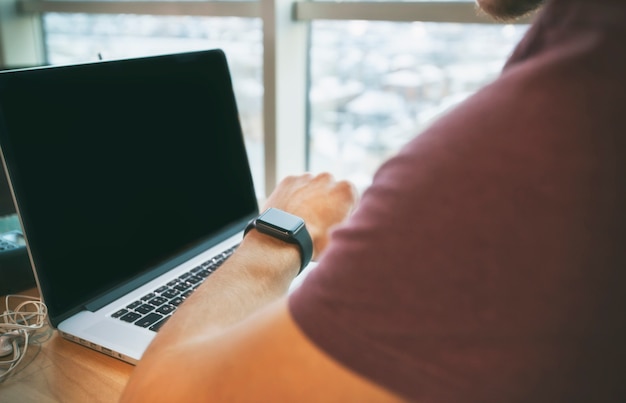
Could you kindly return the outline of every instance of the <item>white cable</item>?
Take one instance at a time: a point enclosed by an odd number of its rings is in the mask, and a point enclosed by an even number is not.
[[[47,307],[40,299],[32,297],[20,295],[7,295],[5,299],[6,311],[0,314],[0,339],[4,337],[6,343],[7,339],[11,344],[12,350],[12,357],[9,359],[0,359],[0,383],[20,364],[26,354],[28,347],[32,340],[32,335],[47,325]],[[25,300],[11,310],[11,298]]]

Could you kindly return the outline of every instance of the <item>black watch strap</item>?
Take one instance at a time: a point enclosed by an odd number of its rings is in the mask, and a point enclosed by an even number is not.
[[[278,209],[270,208],[254,219],[249,222],[244,232],[244,236],[253,228],[262,233],[276,238],[289,243],[295,244],[300,248],[301,261],[301,265],[299,273],[308,265],[312,258],[313,252],[313,242],[304,222],[301,218]]]

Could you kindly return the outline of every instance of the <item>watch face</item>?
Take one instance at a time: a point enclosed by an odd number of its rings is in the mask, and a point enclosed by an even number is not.
[[[256,222],[257,228],[262,225],[286,235],[290,235],[296,232],[304,225],[304,221],[300,218],[296,216],[274,208],[270,208],[257,219]]]

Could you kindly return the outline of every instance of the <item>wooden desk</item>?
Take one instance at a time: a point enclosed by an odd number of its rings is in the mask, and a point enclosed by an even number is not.
[[[57,331],[49,331],[49,338],[43,340],[41,344],[31,344],[24,359],[12,374],[4,382],[0,382],[0,403],[43,403],[62,402],[67,403],[116,402],[134,366],[66,340],[59,336]],[[4,312],[4,296],[0,303],[0,312]],[[37,295],[35,290],[30,290],[22,294]]]

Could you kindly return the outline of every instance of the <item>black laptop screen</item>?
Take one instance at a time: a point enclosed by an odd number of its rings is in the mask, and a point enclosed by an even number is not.
[[[52,315],[76,308],[107,289],[162,265],[189,248],[210,244],[212,237],[226,229],[240,226],[258,210],[227,65],[222,51],[209,51],[0,73],[0,141],[42,291]]]

